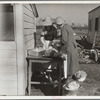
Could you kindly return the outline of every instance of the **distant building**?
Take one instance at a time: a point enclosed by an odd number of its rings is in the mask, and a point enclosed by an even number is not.
[[[100,46],[100,6],[97,7],[89,12],[88,15],[88,20],[89,18],[88,23],[88,41],[91,43],[95,44],[95,46]]]

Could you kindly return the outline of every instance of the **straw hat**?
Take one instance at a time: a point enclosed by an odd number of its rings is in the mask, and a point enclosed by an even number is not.
[[[60,17],[57,17],[56,20],[56,24],[58,24],[59,25],[64,23],[64,19]]]
[[[50,17],[46,17],[44,20],[43,24],[44,26],[48,26],[52,25],[52,21]]]

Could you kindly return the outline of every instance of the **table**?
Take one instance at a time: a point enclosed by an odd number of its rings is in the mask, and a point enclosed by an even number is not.
[[[58,84],[58,95],[61,95],[62,93],[62,85],[61,87],[62,83],[61,81],[62,75],[62,71],[63,63],[64,59],[60,58],[51,57],[53,58],[49,57],[39,57],[31,56],[27,56],[26,59],[28,63],[28,93],[30,96],[31,90],[31,84]],[[59,73],[59,78],[57,83],[53,82],[52,83],[48,82],[41,82],[43,83],[39,82],[31,81],[31,73],[30,75],[32,67],[34,68],[36,67],[32,66],[32,63],[36,63],[34,62],[39,63],[46,63],[50,62],[57,63],[59,72],[58,75]]]

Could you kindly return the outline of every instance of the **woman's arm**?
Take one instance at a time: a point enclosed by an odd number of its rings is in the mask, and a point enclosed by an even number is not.
[[[46,44],[44,36],[44,32],[42,32],[41,35],[40,39],[43,45],[43,48],[46,49],[47,48],[47,44]]]

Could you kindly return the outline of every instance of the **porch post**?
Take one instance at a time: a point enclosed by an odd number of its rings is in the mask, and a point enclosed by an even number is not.
[[[21,4],[15,4],[14,7],[14,21],[15,25],[14,23],[15,29],[15,36],[16,40],[17,54],[17,81],[18,79],[17,83],[18,85],[17,84],[18,88],[18,95],[25,95],[25,65],[24,67],[25,63],[24,46],[24,41],[23,26],[23,5]]]

